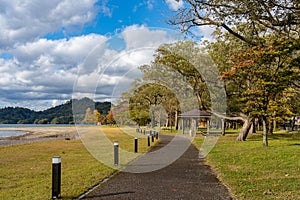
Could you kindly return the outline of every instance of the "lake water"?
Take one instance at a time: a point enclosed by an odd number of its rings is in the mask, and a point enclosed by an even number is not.
[[[0,128],[14,128],[31,127],[68,127],[73,126],[75,125],[63,124],[0,124]],[[0,138],[15,136],[26,134],[28,132],[23,131],[9,130],[0,130]]]
[[[6,130],[0,130],[0,138],[15,136],[26,134],[28,132],[20,131]]]

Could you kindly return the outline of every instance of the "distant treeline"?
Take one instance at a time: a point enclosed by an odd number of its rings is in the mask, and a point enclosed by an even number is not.
[[[109,112],[111,108],[111,102],[95,102],[87,97],[82,99],[72,99],[61,105],[56,106],[43,111],[34,111],[27,108],[17,107],[7,107],[0,109],[0,124],[70,124],[74,123],[74,113],[72,108],[75,108],[76,119],[76,123],[80,123],[80,120],[83,120],[86,114],[87,109],[97,110],[101,115],[106,116]]]

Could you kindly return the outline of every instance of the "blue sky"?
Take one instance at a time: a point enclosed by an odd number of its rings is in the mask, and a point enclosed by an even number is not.
[[[63,103],[72,98],[80,98],[87,96],[99,100],[109,100],[120,95],[130,84],[133,79],[140,76],[137,66],[151,62],[154,50],[161,44],[176,40],[169,29],[176,31],[174,27],[167,26],[166,21],[173,12],[184,6],[183,1],[167,0],[163,1],[155,0],[83,0],[57,0],[47,1],[25,0],[5,0],[0,2],[0,77],[0,107],[11,106],[21,106],[36,110],[42,110]]]
[[[166,23],[168,14],[169,16],[173,10],[171,5],[166,2],[161,1],[149,0],[142,1],[140,0],[132,0],[128,1],[120,0],[106,0],[102,1],[97,1],[95,4],[96,13],[94,19],[82,26],[76,27],[71,27],[67,30],[62,26],[58,31],[53,33],[49,33],[44,36],[49,39],[55,39],[95,33],[103,35],[110,33],[111,34],[120,31],[126,27],[134,24],[145,25],[149,27],[159,27],[174,28]],[[176,3],[174,0],[174,6]],[[177,3],[179,7],[180,4]]]

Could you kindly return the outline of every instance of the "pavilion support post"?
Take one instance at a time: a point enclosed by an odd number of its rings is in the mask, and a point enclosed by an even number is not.
[[[210,130],[210,121],[208,117],[207,122],[207,134],[209,134]]]

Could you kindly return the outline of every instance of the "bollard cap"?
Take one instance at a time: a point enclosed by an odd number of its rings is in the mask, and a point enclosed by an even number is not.
[[[59,156],[53,156],[52,158],[52,162],[53,164],[57,164],[61,163],[61,157]]]
[[[118,146],[118,142],[116,140],[114,143],[114,146]]]
[[[139,138],[137,137],[133,138],[137,140]]]

